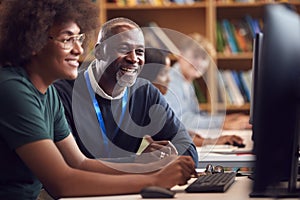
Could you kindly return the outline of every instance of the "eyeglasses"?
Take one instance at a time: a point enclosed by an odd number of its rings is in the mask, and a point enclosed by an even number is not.
[[[75,42],[77,42],[81,45],[82,45],[85,38],[85,34],[83,33],[84,34],[74,35],[70,36],[63,39],[57,39],[51,36],[49,36],[49,40],[50,39],[60,42],[59,43],[61,47],[62,48],[68,50],[72,49],[74,46]]]
[[[223,173],[224,173],[224,168],[225,167],[218,165],[214,167],[213,165],[209,164],[206,166],[205,173],[208,174]]]

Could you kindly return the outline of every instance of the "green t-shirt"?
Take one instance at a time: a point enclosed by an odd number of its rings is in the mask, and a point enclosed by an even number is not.
[[[30,81],[24,69],[19,67],[4,67],[0,69],[0,154],[1,165],[0,163],[0,199],[36,199],[41,189],[41,184],[34,174],[30,171],[16,153],[15,149],[25,144],[44,139],[50,139],[56,142],[66,138],[70,132],[64,114],[63,106],[53,86],[50,86],[45,94],[39,92]]]

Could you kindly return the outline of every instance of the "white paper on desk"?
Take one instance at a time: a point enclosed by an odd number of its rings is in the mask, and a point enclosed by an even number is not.
[[[197,147],[198,152],[203,153],[214,153],[229,154],[233,154],[248,153],[252,153],[252,148],[245,148],[247,147],[240,148],[230,145],[205,145],[205,146],[198,148]]]
[[[243,140],[243,142],[245,145],[245,147],[241,148],[236,147],[231,145],[207,145],[202,147],[198,147],[197,149],[200,154],[204,155],[210,153],[232,154],[251,153],[252,153],[253,144],[252,137],[252,130],[223,130],[221,133],[221,135],[236,135],[240,136]],[[218,132],[216,131],[215,131],[210,132],[215,134]],[[209,133],[209,132],[210,131],[206,132]]]
[[[206,146],[202,146],[201,151],[204,152],[213,152],[218,153],[227,152],[231,152],[236,149],[238,148],[231,145],[204,145]]]
[[[229,130],[211,129],[196,129],[198,130],[193,130],[196,134],[201,136],[205,138],[216,138],[221,136],[222,135],[237,135],[241,137],[246,137],[250,139],[252,135],[252,130]]]
[[[239,136],[243,139],[243,143],[246,145],[245,148],[246,149],[252,149],[253,145],[252,136],[252,130],[227,130],[209,129],[211,130],[205,129],[194,130],[195,133],[205,138],[217,138],[221,136],[222,135],[235,135]]]

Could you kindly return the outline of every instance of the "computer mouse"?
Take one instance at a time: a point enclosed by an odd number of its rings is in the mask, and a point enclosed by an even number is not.
[[[245,146],[245,144],[241,143],[234,142],[233,145],[234,146],[238,147],[239,148],[244,148]]]
[[[176,193],[175,191],[171,191],[171,190],[161,187],[157,186],[150,186],[143,188],[140,192],[140,193],[143,198],[174,198],[174,197]]]
[[[245,144],[241,143],[233,142],[233,144],[232,145],[237,147],[240,148],[244,148],[245,146]],[[224,143],[227,145],[230,145],[229,141],[228,143]]]

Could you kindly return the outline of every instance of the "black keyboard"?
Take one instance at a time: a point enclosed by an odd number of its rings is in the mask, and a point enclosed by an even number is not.
[[[227,173],[217,173],[208,175],[204,175],[200,176],[185,189],[186,192],[224,192],[232,185],[235,180],[236,174],[236,172],[231,172]]]

